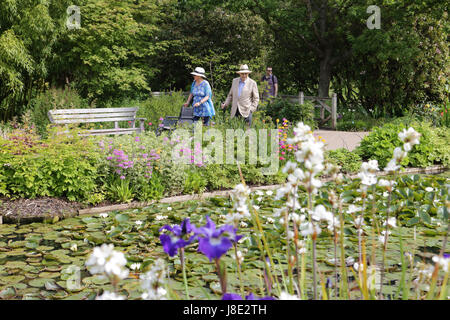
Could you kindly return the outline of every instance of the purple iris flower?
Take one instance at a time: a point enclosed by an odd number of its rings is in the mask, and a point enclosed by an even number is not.
[[[213,221],[207,215],[206,218],[207,222],[205,226],[198,228],[194,228],[194,233],[198,236],[199,240],[199,251],[206,255],[211,262],[214,259],[218,259],[229,250],[232,246],[232,242],[236,242],[243,237],[236,234],[237,229],[230,225],[225,225],[217,229]]]
[[[177,252],[179,248],[183,248],[191,243],[195,237],[193,234],[188,240],[183,239],[184,236],[192,232],[193,230],[188,217],[180,225],[176,225],[172,227],[168,225],[163,226],[159,231],[166,230],[170,231],[173,234],[164,234],[160,235],[160,240],[163,246],[165,252],[170,256],[174,256]]]
[[[243,300],[241,296],[237,294],[229,293],[227,293],[223,295],[222,300]],[[245,300],[276,300],[275,298],[268,296],[260,298],[255,297],[253,293],[251,293],[245,297]]]

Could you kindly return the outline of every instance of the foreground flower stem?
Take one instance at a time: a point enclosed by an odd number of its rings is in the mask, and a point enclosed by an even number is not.
[[[288,275],[289,279],[288,288],[290,294],[293,294],[293,281],[292,266],[290,256],[291,258],[290,251],[290,245],[288,231],[289,225],[288,223],[289,219],[288,215],[288,211],[286,209],[284,219],[285,224],[286,240],[286,251],[288,267]]]
[[[215,262],[217,271],[219,278],[220,285],[221,287],[222,295],[226,293],[227,293],[226,283],[225,270],[222,270],[222,269],[220,265],[220,257],[219,259],[215,259]]]
[[[342,284],[340,290],[340,298],[343,299],[348,299],[349,297],[348,291],[347,272],[345,259],[344,238],[344,220],[342,216],[342,207],[340,204],[339,211],[340,221],[341,225],[340,242],[340,253],[342,280]]]
[[[316,238],[317,236],[315,232],[312,236],[312,244],[313,248],[312,249],[313,267],[313,286],[314,300],[317,300],[317,270],[316,251]]]
[[[386,223],[384,240],[383,249],[381,270],[380,283],[380,287],[379,298],[382,299],[383,297],[382,291],[383,289],[383,284],[385,269],[385,258],[387,249],[388,237],[388,232],[389,224],[388,224],[391,205],[392,193],[392,188],[389,188],[388,205],[387,204],[386,217]],[[394,182],[395,180],[395,174],[394,176]]]
[[[183,279],[185,287],[185,290],[186,300],[189,300],[189,295],[187,281],[186,270],[185,265],[184,248],[180,248],[180,257],[182,268]]]
[[[237,244],[236,242],[233,242],[234,247],[235,251],[235,256],[237,267],[239,279],[240,285],[241,296],[242,295],[243,297],[244,293],[244,289],[243,285],[242,280],[241,268],[239,259],[238,255]]]

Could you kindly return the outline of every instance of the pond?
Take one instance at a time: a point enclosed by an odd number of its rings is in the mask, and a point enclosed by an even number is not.
[[[141,265],[135,270],[130,270],[130,275],[120,283],[120,293],[131,299],[139,299],[141,294],[138,275],[148,269],[160,257],[166,261],[169,271],[168,285],[180,299],[184,298],[184,287],[179,256],[171,258],[164,252],[159,239],[159,229],[165,225],[179,224],[185,218],[189,217],[196,226],[205,225],[205,215],[209,216],[220,226],[225,215],[233,209],[231,199],[218,197],[201,201],[167,204],[156,204],[140,209],[76,217],[53,223],[9,224],[0,225],[0,299],[93,299],[104,290],[112,290],[112,286],[104,279],[87,271],[85,263],[93,248],[104,243],[113,243],[116,250],[125,253],[128,268],[137,263]],[[385,257],[385,273],[382,292],[388,300],[398,298],[399,286],[402,276],[402,249],[405,254],[404,262],[407,266],[406,282],[411,284],[416,277],[417,265],[431,263],[432,257],[439,254],[448,225],[441,219],[439,209],[447,195],[448,174],[436,176],[407,176],[405,184],[415,180],[415,194],[412,198],[406,191],[406,199],[402,199],[402,184],[399,182],[396,212],[399,226],[391,231]],[[285,247],[286,243],[283,227],[273,216],[274,210],[282,205],[282,201],[275,201],[272,192],[252,192],[251,198],[259,217],[273,257],[274,266],[273,273],[281,284],[285,281],[287,267]],[[190,299],[221,299],[221,293],[214,263],[197,251],[198,245],[194,244],[186,247],[186,267]],[[244,236],[238,243],[238,248],[243,254],[242,274],[244,290],[260,296],[267,295],[264,291],[264,264],[261,260],[252,220],[240,224],[237,234]],[[350,267],[358,260],[358,237],[350,215],[345,215],[344,239],[350,299],[358,299],[362,296]],[[334,267],[335,251],[329,233],[323,232],[317,241],[317,257],[320,282],[334,282],[336,275],[341,278],[341,272]],[[381,262],[381,249],[368,217],[364,240],[369,264],[380,267]],[[232,256],[234,250],[230,250],[222,259],[227,268],[228,292],[239,293],[240,284],[235,261]],[[310,254],[304,254],[305,280],[308,296],[312,297],[312,278]],[[349,183],[345,194],[358,202],[357,195]],[[420,284],[423,288],[411,287],[411,298],[426,289],[426,283]],[[318,197],[325,199],[326,188]],[[433,192],[425,192],[425,188],[433,188]],[[309,251],[311,241],[307,241],[307,246]],[[335,299],[337,295],[330,290]],[[419,216],[422,220],[414,221]]]

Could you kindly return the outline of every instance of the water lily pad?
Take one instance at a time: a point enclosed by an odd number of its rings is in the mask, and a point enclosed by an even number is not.
[[[92,284],[101,285],[109,283],[109,280],[105,277],[94,276],[90,277],[87,277],[83,279],[82,278],[82,283],[87,284],[87,285]]]
[[[6,300],[11,299],[15,297],[17,293],[15,288],[13,287],[8,287],[0,291],[0,299],[4,299]]]
[[[56,272],[43,272],[39,274],[39,277],[42,278],[56,278],[60,276],[60,274]]]
[[[18,248],[25,247],[25,246],[27,242],[28,241],[12,241],[8,243],[8,247],[11,248]]]
[[[24,283],[16,283],[12,285],[12,286],[18,290],[23,290],[27,288],[27,285]]]
[[[23,269],[27,264],[25,262],[21,261],[8,261],[5,265],[6,268],[11,269]]]
[[[21,275],[12,275],[8,276],[4,276],[0,277],[0,283],[9,285],[21,282],[22,281],[25,279],[25,276]]]
[[[54,280],[49,278],[35,278],[37,279],[30,280],[28,283],[29,286],[36,287],[38,288],[45,287],[45,283],[48,282],[54,282]]]
[[[38,251],[44,252],[45,251],[49,251],[54,249],[54,247],[50,246],[39,246],[35,248]]]

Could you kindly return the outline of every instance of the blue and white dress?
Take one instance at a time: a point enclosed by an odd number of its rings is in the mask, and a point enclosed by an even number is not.
[[[214,106],[212,100],[212,93],[210,85],[207,80],[203,80],[200,84],[197,85],[195,80],[191,86],[191,93],[193,96],[193,100],[192,105],[194,105],[202,100],[205,96],[209,96],[209,99],[205,103],[201,104],[197,107],[194,107],[194,113],[193,111],[194,116],[201,117],[213,117],[215,114]]]

